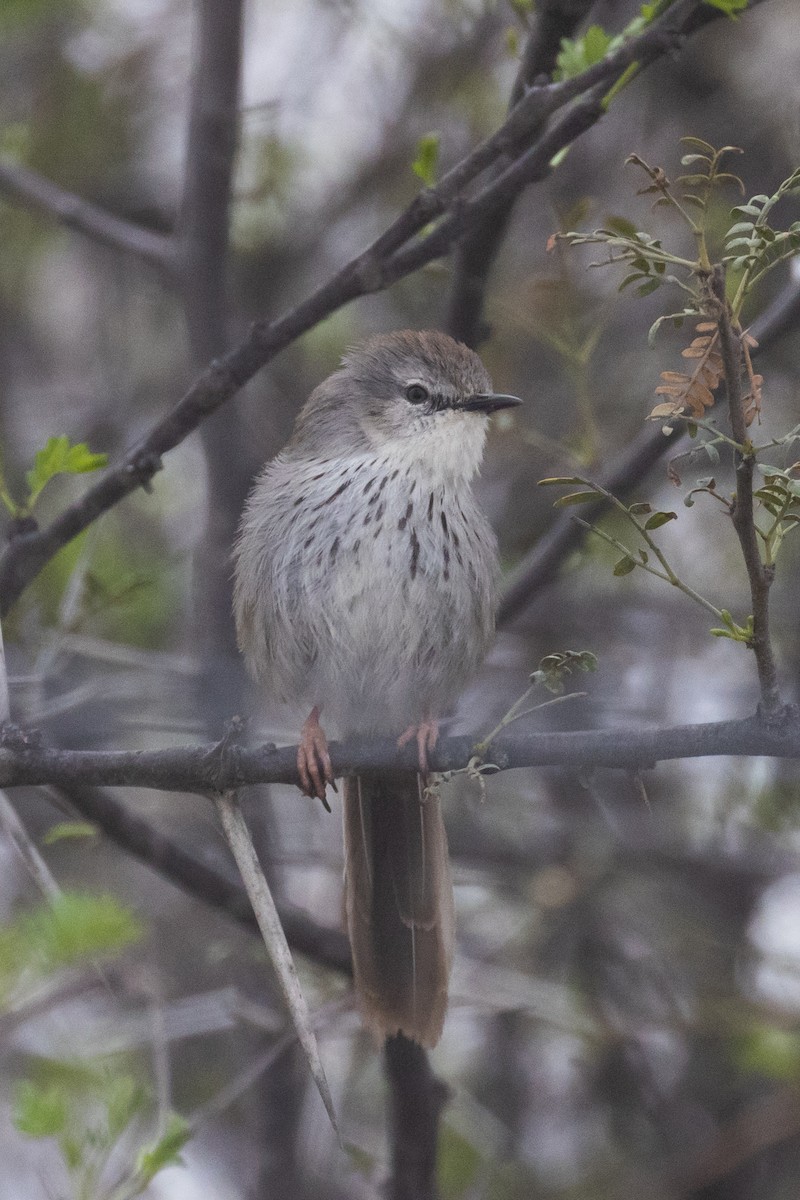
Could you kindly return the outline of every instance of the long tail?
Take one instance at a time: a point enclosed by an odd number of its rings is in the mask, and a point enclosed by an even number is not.
[[[424,795],[422,779],[389,779],[376,774],[345,780],[344,799],[345,865],[345,900],[357,995],[365,1023],[381,1040],[400,1032],[422,1045],[432,1047],[440,1037],[446,1012],[448,984],[454,944],[454,906],[446,837],[438,797]]]

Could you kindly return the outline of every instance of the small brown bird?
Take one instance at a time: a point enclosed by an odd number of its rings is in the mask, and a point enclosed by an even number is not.
[[[235,613],[240,646],[255,677],[285,701],[310,706],[297,757],[305,792],[322,798],[333,777],[320,715],[342,735],[390,735],[417,742],[420,774],[413,780],[370,773],[344,781],[346,911],[359,1004],[366,1023],[381,1039],[399,1032],[427,1047],[438,1042],[444,1021],[454,938],[454,909],[446,839],[438,796],[427,789],[428,753],[436,743],[437,723],[481,662],[493,634],[497,562],[494,536],[472,493],[471,483],[480,466],[490,412],[521,403],[516,397],[495,394],[485,368],[474,352],[441,333],[404,331],[373,338],[346,354],[341,367],[316,388],[299,414],[291,441],[263,470],[248,501],[235,550]]]

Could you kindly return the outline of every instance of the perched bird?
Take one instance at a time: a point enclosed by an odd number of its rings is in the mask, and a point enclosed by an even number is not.
[[[428,753],[436,743],[438,722],[479,665],[493,635],[497,563],[495,538],[473,495],[471,484],[480,466],[490,412],[521,403],[516,397],[495,394],[484,366],[472,350],[441,333],[405,331],[374,337],[345,355],[341,367],[315,389],[300,412],[290,443],[264,468],[248,500],[235,549],[235,613],[240,647],[255,677],[284,701],[309,706],[297,756],[304,791],[322,798],[333,777],[320,717],[341,735],[391,735],[418,745],[419,776],[400,777],[369,773],[344,781],[345,904],[359,1004],[366,1024],[381,1038],[401,1033],[427,1047],[437,1043],[444,1021],[454,938],[454,910],[446,838],[437,794],[427,787]]]

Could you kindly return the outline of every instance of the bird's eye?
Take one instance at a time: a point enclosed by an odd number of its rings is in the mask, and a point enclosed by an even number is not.
[[[408,401],[414,404],[421,404],[425,402],[429,399],[429,392],[422,384],[411,384],[406,388],[405,395]]]

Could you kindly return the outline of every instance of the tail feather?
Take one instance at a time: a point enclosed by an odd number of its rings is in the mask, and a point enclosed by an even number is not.
[[[346,864],[346,914],[353,956],[356,989],[365,1022],[380,1039],[400,1032],[425,1046],[434,1046],[440,1037],[447,1006],[447,990],[454,943],[454,908],[446,837],[438,797],[425,795],[421,777],[391,780],[377,774],[345,780],[344,813]]]

